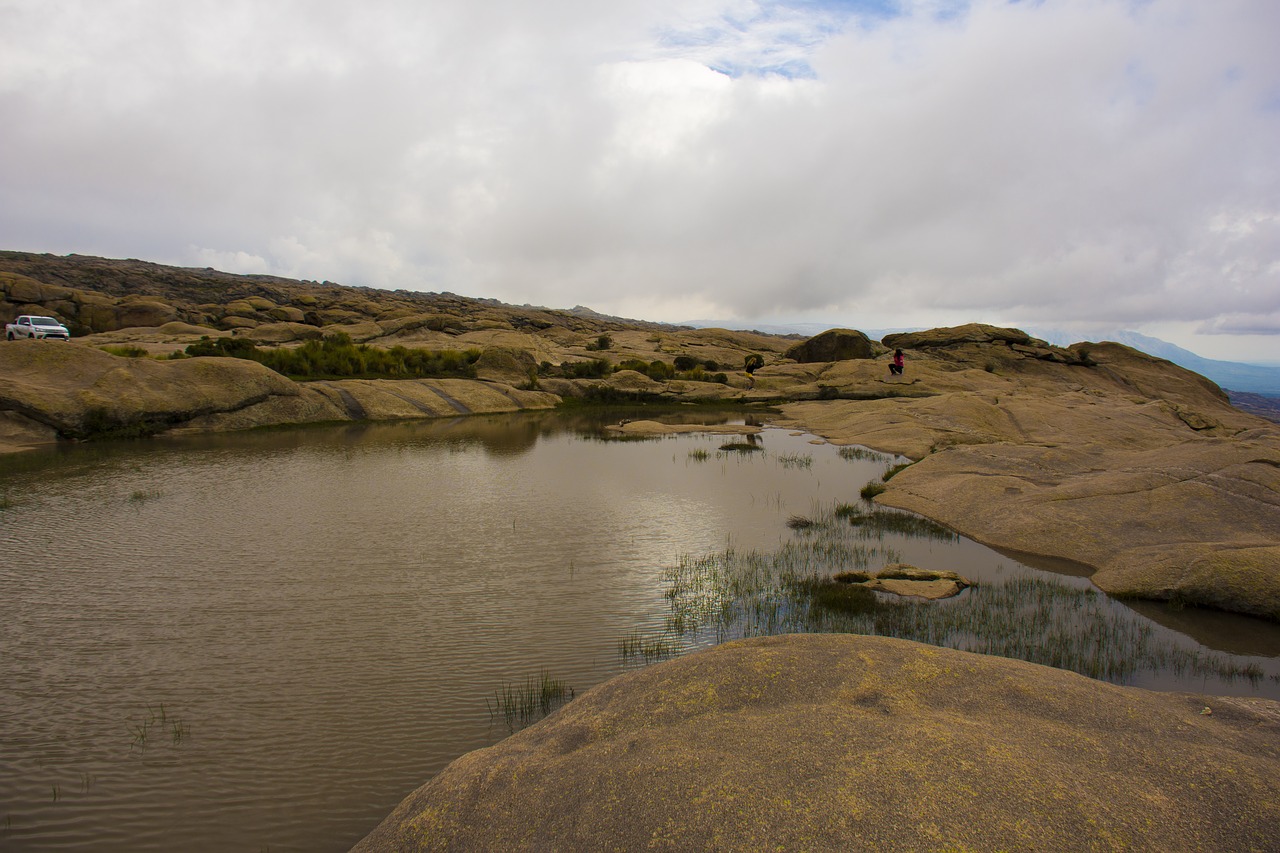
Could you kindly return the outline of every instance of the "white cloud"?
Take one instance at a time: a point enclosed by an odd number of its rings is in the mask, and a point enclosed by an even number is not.
[[[771,316],[873,318],[878,326],[978,320],[1049,324],[1191,323],[1206,329],[1271,328],[1244,320],[1280,312],[1280,52],[1274,50],[1280,7],[1251,0],[1091,0],[904,2],[895,17],[876,4],[552,0],[547,3],[284,0],[165,3],[158,0],[10,0],[0,3],[0,144],[0,230],[7,248],[129,256],[382,286],[441,290],[671,320],[712,315],[762,322]]]

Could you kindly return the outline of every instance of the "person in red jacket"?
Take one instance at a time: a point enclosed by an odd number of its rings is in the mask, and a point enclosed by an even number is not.
[[[904,368],[904,357],[903,352],[900,348],[895,350],[892,362],[889,367],[891,375],[902,375]]]

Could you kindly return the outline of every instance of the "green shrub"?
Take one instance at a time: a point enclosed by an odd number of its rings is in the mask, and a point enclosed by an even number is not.
[[[655,360],[649,364],[646,372],[649,377],[656,381],[666,381],[671,379],[674,375],[675,371],[671,364],[658,360]]]
[[[100,347],[103,351],[116,356],[130,358],[138,358],[145,357],[149,355],[148,351],[143,347],[127,345],[110,345]]]
[[[674,367],[676,371],[684,372],[693,370],[698,364],[698,360],[689,355],[679,355],[674,358]]]
[[[204,336],[196,343],[190,345],[185,348],[185,353],[190,356],[225,356],[245,358],[251,358],[256,349],[252,341],[246,338],[229,337],[215,338]]]
[[[612,369],[607,359],[597,359],[580,362],[568,362],[561,364],[560,368],[563,376],[567,378],[602,378],[608,375]]]
[[[474,349],[465,351],[413,349],[397,346],[384,350],[364,344],[354,344],[348,334],[337,333],[318,340],[310,340],[295,348],[259,348],[246,338],[204,339],[185,348],[188,356],[227,356],[254,360],[281,374],[300,380],[344,378],[473,378],[480,351]]]
[[[636,358],[632,358],[621,361],[613,368],[614,372],[629,370],[648,375],[649,363]]]

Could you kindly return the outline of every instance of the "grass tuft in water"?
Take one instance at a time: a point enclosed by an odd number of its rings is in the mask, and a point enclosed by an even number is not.
[[[846,446],[839,449],[838,454],[840,458],[849,461],[860,461],[869,460],[877,462],[886,462],[890,460],[890,456],[859,446]]]
[[[575,691],[564,682],[553,678],[545,669],[536,676],[529,676],[523,684],[508,683],[496,690],[493,697],[487,702],[491,718],[503,718],[510,730],[514,731],[545,716],[574,698]]]
[[[783,468],[792,469],[806,469],[811,468],[813,461],[812,455],[806,454],[779,454],[776,458],[779,463]]]
[[[144,754],[150,742],[150,738],[153,728],[168,732],[173,746],[179,746],[190,737],[190,730],[180,717],[171,717],[163,702],[155,706],[148,705],[146,712],[128,721],[128,729],[132,736],[131,749]]]
[[[874,507],[870,511],[852,504],[842,503],[836,505],[833,511],[834,517],[846,520],[850,525],[860,530],[864,537],[879,537],[888,532],[918,538],[947,542],[958,542],[959,536],[948,528],[927,518],[907,512]]]
[[[132,491],[129,498],[130,502],[137,504],[143,503],[150,500],[158,499],[162,496],[162,492],[157,489],[140,490]]]
[[[704,448],[698,448],[693,450],[689,451],[688,458],[692,460],[701,462],[706,461],[710,458],[709,452]]]
[[[637,630],[619,641],[619,655],[624,662],[640,659],[646,664],[678,656],[681,652],[681,645],[678,639],[665,633],[660,634],[648,633]]]
[[[814,518],[806,536],[793,538],[772,552],[726,550],[696,558],[684,558],[664,572],[668,635],[687,648],[743,637],[793,633],[847,633],[888,636],[979,653],[1015,658],[1069,670],[1094,678],[1125,684],[1144,671],[1257,682],[1265,676],[1258,665],[1236,665],[1224,656],[1159,637],[1151,623],[1092,588],[1027,574],[973,587],[957,598],[936,602],[882,595],[834,579],[855,576],[899,561],[892,550],[866,533],[881,524],[878,534],[900,522],[887,516],[909,514],[875,513],[861,525],[847,523],[853,514],[845,504]],[[930,537],[939,532],[909,524],[904,535]]]
[[[864,485],[860,491],[860,496],[865,500],[869,501],[878,495],[883,493],[886,489],[885,485],[881,482],[872,481]]]

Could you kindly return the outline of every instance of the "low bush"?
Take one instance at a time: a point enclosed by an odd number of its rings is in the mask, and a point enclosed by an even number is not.
[[[354,344],[346,333],[338,333],[319,340],[310,340],[295,348],[259,348],[246,338],[206,338],[185,348],[188,356],[226,356],[254,360],[281,374],[300,380],[351,378],[473,378],[476,374],[474,366],[480,355],[478,349],[465,351],[413,349],[397,346],[383,350],[364,344]]]
[[[577,378],[603,378],[613,371],[607,359],[596,358],[589,361],[573,362],[565,362],[560,365],[560,372],[563,377],[572,379]]]
[[[100,347],[103,351],[116,356],[130,358],[137,358],[146,357],[150,354],[145,348],[137,346],[127,345],[109,345]]]

